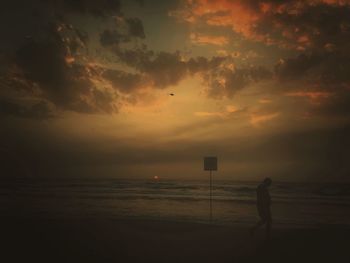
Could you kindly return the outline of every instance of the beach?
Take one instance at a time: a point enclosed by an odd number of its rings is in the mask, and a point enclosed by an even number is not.
[[[43,219],[27,220],[13,218],[1,221],[2,231],[1,237],[2,243],[2,254],[3,262],[147,262],[343,262],[348,256],[348,249],[350,229],[342,226],[292,229],[284,228],[273,229],[271,240],[265,241],[263,228],[252,238],[249,234],[249,226],[223,226],[194,223],[141,220],[80,219],[52,220]]]
[[[239,182],[216,182],[213,192],[213,222],[209,221],[209,211],[208,188],[206,182],[118,180],[28,180],[2,181],[0,189],[0,216],[2,257],[4,262],[173,262],[343,262],[347,255],[350,238],[349,209],[349,185],[275,183],[271,189],[273,225],[271,239],[266,242],[264,228],[259,229],[253,238],[250,234],[250,229],[258,220],[255,194],[256,182],[245,183]]]

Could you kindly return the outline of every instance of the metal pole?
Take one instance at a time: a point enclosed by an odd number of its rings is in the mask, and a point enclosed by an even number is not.
[[[210,222],[212,222],[212,170],[210,170]]]

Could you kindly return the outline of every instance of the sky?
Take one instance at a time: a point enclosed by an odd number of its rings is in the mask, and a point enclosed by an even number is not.
[[[267,176],[279,181],[349,181],[350,111],[350,0],[171,0],[167,1],[145,0],[76,0],[34,0],[28,1],[4,0],[0,12],[0,94],[1,140],[0,149],[1,177],[125,178],[198,179],[208,178],[203,169],[203,156],[218,156],[218,169],[215,173],[216,179],[243,180],[259,180]]]

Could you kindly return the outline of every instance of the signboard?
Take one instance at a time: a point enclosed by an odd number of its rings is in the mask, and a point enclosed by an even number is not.
[[[217,157],[204,157],[204,170],[207,171],[217,171]]]

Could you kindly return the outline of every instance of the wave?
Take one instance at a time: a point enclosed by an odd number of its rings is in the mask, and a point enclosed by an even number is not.
[[[0,195],[3,196],[14,194],[17,196],[48,198],[56,198],[92,199],[101,200],[105,199],[116,200],[128,199],[160,200],[195,201],[209,200],[209,184],[202,182],[146,181],[108,180],[72,181],[66,180],[57,182],[45,181],[24,181],[11,185],[7,183],[0,186]],[[272,203],[291,203],[295,202],[308,204],[312,203],[350,205],[350,184],[316,184],[276,183],[271,187]],[[217,202],[240,202],[254,205],[256,197],[256,183],[228,183],[216,182],[213,187],[213,200]]]

